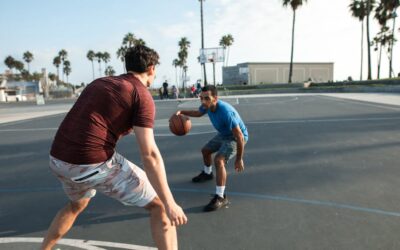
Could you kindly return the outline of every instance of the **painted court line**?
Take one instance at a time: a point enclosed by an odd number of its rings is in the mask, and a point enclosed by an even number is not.
[[[389,216],[400,217],[400,212],[387,211],[380,209],[370,208],[353,205],[349,204],[345,204],[328,201],[311,200],[299,198],[295,198],[283,196],[279,196],[260,194],[240,192],[226,192],[227,195],[234,196],[239,196],[248,198],[252,198],[264,200],[268,200],[283,201],[304,204],[317,206],[338,208],[342,209],[346,209],[356,211],[382,215]],[[39,187],[37,188],[18,188],[0,189],[0,193],[8,193],[31,192],[45,192],[62,191],[62,187]],[[185,188],[171,188],[172,191],[176,192],[180,192],[212,194],[214,190],[195,189]]]
[[[88,250],[107,250],[100,247],[110,247],[118,249],[142,250],[156,250],[157,248],[122,243],[118,243],[103,241],[82,240],[78,239],[61,239],[58,243],[58,245],[63,245],[76,247]],[[0,238],[0,244],[11,243],[36,243],[40,244],[44,238],[34,237],[6,237],[4,238]]]

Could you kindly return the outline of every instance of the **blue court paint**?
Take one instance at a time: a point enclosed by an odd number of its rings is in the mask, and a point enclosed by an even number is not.
[[[271,200],[289,202],[311,205],[318,206],[336,208],[344,209],[381,215],[389,216],[400,217],[400,212],[394,212],[371,208],[362,207],[354,205],[337,203],[335,202],[325,201],[311,200],[281,196],[267,195],[251,193],[239,192],[226,192],[227,195],[232,196],[238,196],[242,197],[259,199],[264,200]],[[62,187],[38,187],[36,188],[4,188],[0,189],[0,193],[18,193],[41,192],[62,192]],[[195,189],[177,188],[171,188],[172,191],[177,192],[191,193],[214,194],[214,190]]]

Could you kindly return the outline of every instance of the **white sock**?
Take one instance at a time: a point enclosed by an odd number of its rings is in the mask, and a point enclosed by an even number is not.
[[[212,166],[208,166],[204,165],[204,170],[203,171],[207,174],[211,174],[212,172]]]
[[[222,198],[224,198],[224,196],[225,186],[216,186],[216,194]]]

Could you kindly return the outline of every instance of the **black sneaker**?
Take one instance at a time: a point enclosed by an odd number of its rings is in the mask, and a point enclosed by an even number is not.
[[[192,177],[192,181],[196,183],[201,182],[206,182],[204,181],[212,180],[213,178],[213,173],[209,174],[206,174],[203,170],[199,175],[194,177],[193,179]]]
[[[204,207],[204,211],[207,212],[209,212],[217,210],[228,205],[228,200],[225,194],[223,199],[219,195],[215,195],[213,199],[211,200],[209,204]]]

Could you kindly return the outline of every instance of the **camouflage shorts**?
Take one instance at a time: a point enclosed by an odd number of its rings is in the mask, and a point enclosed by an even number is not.
[[[63,185],[63,189],[70,200],[75,201],[84,198],[90,198],[95,196],[96,190],[108,196],[117,200],[126,205],[133,205],[141,207],[145,206],[156,197],[156,193],[149,181],[144,171],[117,153],[115,153],[112,157],[105,162],[97,164],[80,165],[72,164],[65,162],[50,156],[50,168]]]

